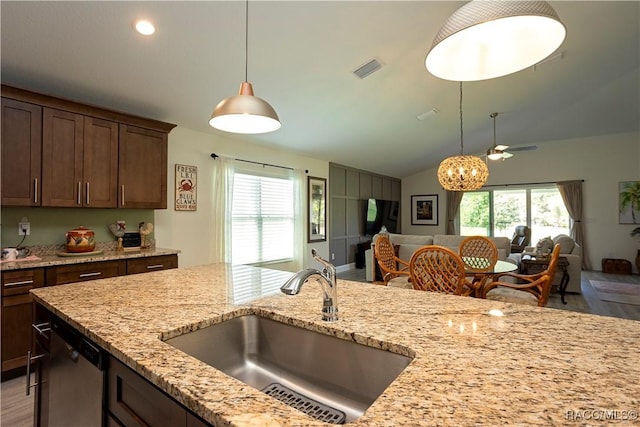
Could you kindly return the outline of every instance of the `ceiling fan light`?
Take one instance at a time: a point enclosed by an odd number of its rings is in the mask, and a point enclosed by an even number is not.
[[[553,8],[546,1],[491,1],[473,0],[454,12],[440,30],[434,39],[432,46],[425,59],[425,66],[431,74],[442,79],[456,81],[474,81],[494,78],[510,74],[527,68],[539,62],[554,52],[565,41],[566,29]]]
[[[496,149],[489,149],[487,152],[487,157],[491,160],[499,160],[503,158],[503,154],[505,154],[501,151]]]
[[[271,132],[280,128],[281,124],[276,112],[271,105],[261,98],[254,96],[252,85],[247,82],[243,82],[240,87],[239,94],[223,99],[213,110],[209,123],[213,127],[220,130],[228,132],[246,134],[255,134]]]

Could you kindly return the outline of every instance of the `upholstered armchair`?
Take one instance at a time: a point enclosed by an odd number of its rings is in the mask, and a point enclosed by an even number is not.
[[[531,231],[529,227],[525,225],[517,225],[514,234],[511,241],[511,253],[522,253],[525,248],[530,244],[531,235]]]

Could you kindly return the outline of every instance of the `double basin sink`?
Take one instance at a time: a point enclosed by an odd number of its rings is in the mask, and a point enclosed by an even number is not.
[[[337,424],[353,421],[360,417],[406,367],[412,359],[406,356],[375,348],[254,315],[245,315],[167,340],[167,343],[233,377],[322,421]]]

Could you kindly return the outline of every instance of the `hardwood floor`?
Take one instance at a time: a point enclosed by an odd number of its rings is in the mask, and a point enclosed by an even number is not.
[[[31,427],[33,424],[33,415],[34,395],[26,396],[26,377],[24,375],[1,383],[1,402],[0,425],[8,427]],[[33,374],[31,384],[35,383]]]
[[[640,306],[631,304],[624,304],[605,301],[600,300],[597,293],[589,281],[592,280],[616,282],[633,283],[640,285],[640,275],[624,275],[606,274],[599,271],[583,271],[581,279],[581,294],[567,294],[565,298],[568,304],[562,304],[559,293],[551,293],[547,307],[558,309],[567,310],[632,320],[640,320]],[[348,280],[365,282],[365,269],[352,269],[338,274],[338,278]]]
[[[559,294],[552,294],[549,300],[548,307],[556,309],[568,310],[633,320],[640,321],[640,306],[636,305],[608,302],[599,300],[597,293],[588,280],[634,283],[640,285],[640,275],[615,275],[594,271],[583,271],[581,284],[582,294],[568,294],[566,297],[567,305],[562,304]],[[32,427],[33,393],[29,397],[25,396],[26,377],[22,376],[14,379],[2,382],[1,387],[1,402],[0,425],[8,427]],[[353,269],[339,274],[337,278],[365,282],[365,269]]]

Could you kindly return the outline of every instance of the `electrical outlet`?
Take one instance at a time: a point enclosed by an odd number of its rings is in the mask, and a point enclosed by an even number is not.
[[[333,252],[331,255],[331,259],[334,260],[335,260],[335,255]]]
[[[22,236],[25,235],[30,235],[30,223],[28,222],[20,222],[18,228],[18,235]]]

